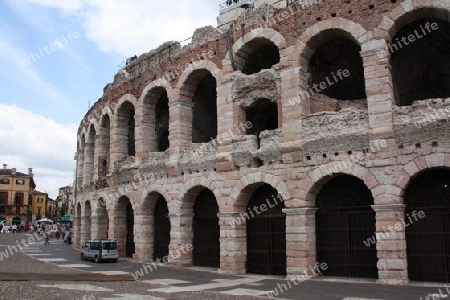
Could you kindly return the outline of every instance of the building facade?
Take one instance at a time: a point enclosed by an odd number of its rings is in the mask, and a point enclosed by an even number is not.
[[[71,213],[73,202],[73,186],[69,185],[69,186],[60,187],[59,190],[58,195],[56,199],[58,209],[57,214],[57,218],[58,220],[66,216],[70,216],[72,212]]]
[[[50,218],[48,215],[47,206],[49,199],[48,195],[49,194],[35,190],[33,191],[32,210],[32,221],[34,222],[44,217]]]
[[[5,163],[2,170],[0,168],[0,221],[3,220],[9,225],[29,224],[32,220],[32,211],[33,191],[36,186],[33,177],[32,169],[30,167],[28,174],[17,172],[16,168],[9,169]]]
[[[128,62],[104,89],[104,94],[85,115],[79,127],[76,160],[74,239],[76,247],[91,238],[110,238],[118,240],[123,255],[149,261],[168,256],[171,264],[216,267],[220,272],[232,274],[250,273],[301,276],[318,262],[328,264],[324,276],[375,278],[381,283],[402,284],[411,281],[450,281],[449,245],[450,217],[450,128],[448,124],[450,113],[450,1],[328,0],[324,1],[291,1],[280,7],[268,4],[236,6],[240,10],[223,29],[207,27],[196,30],[189,45],[182,47],[179,43],[169,42]]]

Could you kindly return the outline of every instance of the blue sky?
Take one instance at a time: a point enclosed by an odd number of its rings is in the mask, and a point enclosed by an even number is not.
[[[216,24],[220,1],[215,0],[177,1],[131,0],[2,0],[0,4],[0,95],[0,162],[25,173],[32,167],[38,190],[49,193],[50,198],[56,198],[59,187],[72,184],[75,170],[76,132],[81,120],[89,107],[102,96],[104,86],[111,81],[126,58],[147,52],[170,40],[181,41],[191,37],[196,28]]]

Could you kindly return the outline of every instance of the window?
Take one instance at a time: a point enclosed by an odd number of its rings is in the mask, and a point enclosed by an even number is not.
[[[38,212],[37,215],[40,216],[41,216],[41,208],[38,208]]]
[[[5,178],[6,179],[1,179],[0,182],[0,184],[9,184],[10,182],[10,180]]]
[[[42,204],[43,202],[43,198],[38,198],[37,201],[38,204]]]
[[[17,179],[16,182],[17,185],[24,185],[24,180],[22,179]]]
[[[8,192],[0,192],[0,205],[6,205],[8,202]]]

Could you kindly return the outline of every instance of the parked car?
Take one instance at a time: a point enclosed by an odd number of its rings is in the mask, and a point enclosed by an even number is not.
[[[86,242],[82,248],[80,256],[81,260],[92,260],[98,263],[102,261],[110,261],[117,262],[119,255],[119,251],[117,242],[113,240],[91,240]]]

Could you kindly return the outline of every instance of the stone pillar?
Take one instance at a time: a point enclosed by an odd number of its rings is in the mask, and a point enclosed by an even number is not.
[[[91,215],[86,215],[86,213],[83,213],[81,217],[80,239],[81,245],[83,246],[85,242],[91,239]]]
[[[363,59],[364,71],[369,117],[369,137],[371,141],[381,139],[390,140],[394,140],[393,113],[393,106],[395,99],[389,61],[389,56],[386,49],[387,45],[386,40],[372,40],[362,45],[361,55]]]
[[[106,155],[104,147],[104,141],[105,137],[104,136],[100,134],[95,136],[95,142],[93,160],[93,176],[92,180],[95,181],[99,180],[102,174],[100,174],[101,167],[101,163],[100,158],[105,156]]]
[[[73,220],[73,237],[72,235],[73,240],[73,244],[75,248],[80,248],[81,246],[81,238],[80,234],[81,226],[81,218],[79,217],[74,217]]]
[[[191,266],[193,262],[193,220],[194,214],[189,212],[182,212],[180,213],[171,213],[169,214],[171,225],[171,231],[170,236],[171,238],[169,248],[169,261],[171,264],[183,266]],[[192,209],[188,210],[192,212]]]
[[[82,188],[83,186],[84,165],[84,149],[82,149],[84,148],[78,149],[77,154],[76,176],[76,186],[73,188],[78,190]]]
[[[125,122],[123,117],[116,116],[114,125],[111,130],[111,142],[110,146],[111,150],[110,155],[110,172],[114,171],[114,163],[128,156],[128,126]]]
[[[136,144],[136,158],[141,159],[146,153],[151,152],[156,152],[155,122],[155,110],[149,108],[150,104],[144,102],[143,107],[140,112],[135,115],[136,130],[135,134]]]
[[[286,208],[282,210],[286,215],[286,245],[287,267],[287,277],[298,278],[299,275],[310,274],[310,267],[316,265],[316,239],[315,214],[318,209],[306,207],[307,208]]]
[[[86,143],[85,145],[84,160],[84,168],[83,183],[83,187],[85,186],[89,186],[92,180],[92,174],[94,162],[94,141],[89,139]]]
[[[135,259],[136,258],[141,261],[146,262],[153,260],[154,238],[154,216],[150,215],[140,214],[135,214],[134,221]]]
[[[301,70],[298,66],[293,68],[285,69],[280,72],[281,82],[281,99],[283,100],[278,102],[279,121],[279,128],[283,128],[283,141],[280,149],[282,154],[283,162],[288,163],[298,162],[302,160],[301,142],[302,138],[302,116],[309,114],[309,99],[303,99],[299,94],[301,83],[300,78]]]
[[[223,78],[221,84],[218,85],[217,90],[217,124],[218,128],[217,141],[216,170],[219,172],[224,172],[234,170],[235,166],[230,154],[232,151],[232,138],[239,135],[245,135],[246,133],[245,127],[241,128],[239,125],[244,121],[245,124],[245,116],[239,116],[235,111],[243,109],[234,107],[232,96],[232,89],[233,81],[231,80],[232,76]]]
[[[126,211],[119,211],[116,206],[114,209],[108,210],[108,215],[115,217],[109,218],[109,225],[108,236],[109,238],[117,241],[119,248],[119,254],[122,258],[126,256],[126,229],[127,231],[126,224]]]
[[[376,228],[377,250],[378,263],[377,264],[379,277],[378,282],[386,284],[404,284],[408,283],[407,259],[406,250],[406,243],[404,221],[404,211],[406,206],[402,204],[387,204],[383,205],[373,205],[372,207],[376,213]]]
[[[246,219],[241,217],[241,213],[218,213],[220,229],[220,267],[219,272],[221,273],[235,275],[246,274],[246,269],[245,265],[246,263],[247,250],[246,231]]]
[[[98,203],[100,204],[94,204],[98,206],[96,208],[94,205],[93,214],[92,212],[91,231],[91,239],[107,239],[108,237],[108,232],[107,232],[109,224],[108,215],[106,209],[103,205],[103,203]]]

